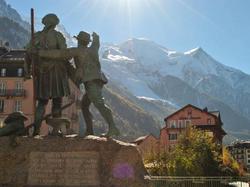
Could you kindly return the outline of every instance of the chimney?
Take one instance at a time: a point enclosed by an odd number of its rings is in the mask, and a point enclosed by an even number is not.
[[[203,110],[203,111],[208,112],[208,108],[206,106]]]
[[[9,42],[5,42],[4,45],[4,47],[8,50],[6,51],[10,51],[10,46]]]
[[[9,43],[10,42],[5,42],[4,46],[8,48],[10,46]]]

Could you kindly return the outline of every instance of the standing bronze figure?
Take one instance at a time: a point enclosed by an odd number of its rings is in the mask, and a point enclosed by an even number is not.
[[[107,79],[104,74],[101,70],[101,67],[98,53],[100,45],[99,36],[95,32],[92,34],[93,40],[91,45],[89,48],[88,46],[90,42],[90,34],[83,31],[81,31],[76,38],[78,42],[78,48],[86,52],[84,60],[82,60],[78,56],[74,57],[77,69],[76,74],[76,79],[84,83],[85,88],[86,92],[82,99],[81,103],[81,107],[82,111],[87,127],[86,131],[86,135],[90,135],[94,134],[93,131],[92,116],[89,109],[91,102],[97,108],[109,126],[109,130],[106,136],[115,136],[119,135],[119,130],[116,128],[110,108],[105,104],[104,99],[102,93],[103,86],[107,83]]]
[[[33,135],[38,135],[40,132],[40,127],[45,113],[45,109],[49,99],[52,99],[52,115],[55,119],[61,117],[61,113],[62,97],[70,95],[70,90],[68,80],[67,65],[68,61],[64,60],[49,58],[37,57],[34,63],[36,63],[35,70],[35,76],[34,76],[36,83],[35,87],[36,91],[36,98],[38,102],[36,109],[34,124],[35,122],[35,127]],[[43,50],[62,49],[66,49],[66,41],[62,34],[54,29],[58,25],[59,21],[58,17],[54,14],[48,14],[41,20],[44,25],[43,30],[35,33],[34,40],[34,46],[35,50]],[[33,55],[29,53],[33,53],[29,49],[31,49],[31,46],[28,46],[28,54],[29,56]]]
[[[99,36],[95,33],[92,34],[93,40],[89,48],[88,46],[91,41],[91,36],[87,32],[81,31],[76,38],[78,42],[78,47],[65,50],[53,50],[47,51],[43,50],[39,51],[38,56],[42,57],[46,57],[58,59],[63,59],[73,57],[76,65],[76,70],[71,71],[76,76],[71,76],[75,84],[79,87],[79,84],[83,83],[85,87],[86,92],[82,99],[81,104],[82,113],[84,117],[86,124],[86,131],[85,135],[94,135],[93,128],[92,116],[89,109],[91,102],[97,108],[109,126],[109,129],[106,136],[118,136],[120,133],[115,124],[113,118],[111,110],[105,103],[102,93],[103,86],[107,83],[107,79],[104,74],[101,70],[101,66],[98,53],[100,45]]]

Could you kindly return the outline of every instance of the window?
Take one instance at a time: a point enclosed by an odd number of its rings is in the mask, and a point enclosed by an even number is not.
[[[0,100],[0,111],[1,113],[4,112],[4,100]]]
[[[169,128],[176,128],[176,121],[175,120],[171,120],[169,124]]]
[[[0,82],[0,95],[7,93],[6,92],[6,82]]]
[[[178,128],[185,128],[184,120],[178,120]]]
[[[2,68],[1,71],[1,77],[5,77],[6,75],[6,68]]]
[[[238,149],[237,152],[239,154],[244,153],[244,151],[240,149]]]
[[[16,82],[15,92],[18,94],[21,94],[23,90],[23,83],[21,82]]]
[[[191,124],[191,120],[185,120],[185,123],[186,127],[190,126]]]
[[[17,71],[17,75],[18,77],[22,77],[23,75],[23,69],[22,68],[18,68]]]
[[[15,112],[23,110],[22,109],[22,101],[18,100],[15,101],[15,106],[14,110]]]
[[[176,133],[174,134],[169,134],[169,139],[170,141],[174,141],[177,140],[177,134]]]
[[[209,117],[207,120],[207,124],[211,125],[209,124],[211,124],[211,119]]]

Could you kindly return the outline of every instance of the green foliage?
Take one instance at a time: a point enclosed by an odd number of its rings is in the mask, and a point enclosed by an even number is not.
[[[230,176],[235,175],[235,176],[239,175],[241,176],[245,174],[245,172],[243,168],[243,166],[242,166],[233,158],[228,150],[224,147],[223,148],[223,157],[222,155],[223,164],[221,168],[223,176],[224,175],[228,175]]]
[[[145,166],[148,170],[150,174],[150,175],[159,176],[164,176],[168,175],[169,168],[170,154],[166,152],[158,153],[152,152],[152,154],[149,154],[145,160],[144,159]]]
[[[172,158],[169,165],[172,165],[172,169],[170,175],[183,176],[214,176],[219,174],[220,157],[219,152],[220,154],[220,146],[217,146],[207,134],[203,131],[200,131],[194,128],[188,128],[179,138],[179,142],[175,149],[172,153]]]
[[[148,170],[151,175],[159,175],[182,176],[214,176],[225,175],[225,168],[229,168],[231,170],[236,172],[227,172],[228,175],[238,175],[239,173],[235,162],[231,161],[230,160],[230,164],[225,165],[224,159],[222,155],[222,147],[214,143],[211,137],[210,137],[203,131],[193,128],[189,128],[179,136],[178,143],[174,149],[170,151],[166,152],[162,152],[157,154],[152,154],[145,159],[145,163]]]

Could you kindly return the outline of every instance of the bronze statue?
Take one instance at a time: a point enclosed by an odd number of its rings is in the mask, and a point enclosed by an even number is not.
[[[120,134],[119,131],[115,125],[113,118],[112,113],[109,107],[104,103],[104,99],[102,94],[102,90],[103,86],[107,83],[107,79],[101,69],[98,52],[100,45],[99,36],[95,33],[92,34],[93,39],[92,43],[89,48],[88,46],[91,41],[90,36],[91,35],[83,31],[81,31],[76,38],[78,42],[78,48],[70,48],[66,50],[53,50],[47,51],[43,50],[39,51],[39,56],[42,57],[57,58],[66,59],[74,56],[75,66],[76,64],[75,76],[73,80],[78,87],[80,83],[84,83],[85,88],[86,92],[82,99],[81,103],[81,107],[82,111],[87,127],[85,135],[94,135],[93,128],[92,116],[89,110],[89,107],[92,102],[96,107],[109,125],[109,129],[106,136],[117,136]]]
[[[11,146],[15,146],[17,145],[16,141],[16,137],[19,136],[23,136],[28,135],[28,130],[29,129],[25,128],[24,122],[25,120],[26,122],[27,118],[22,112],[15,112],[10,114],[9,114],[7,118],[4,121],[4,127],[0,128],[0,137],[3,136],[9,136],[10,138],[10,144]]]
[[[82,30],[76,37],[78,41],[78,48],[81,49],[86,50],[86,57],[82,60],[76,56],[75,61],[77,69],[76,78],[78,80],[80,79],[84,84],[86,92],[82,99],[81,103],[81,107],[82,111],[87,127],[86,131],[86,135],[90,135],[93,134],[92,116],[89,110],[90,105],[92,102],[99,111],[108,124],[109,126],[109,130],[107,136],[119,135],[119,131],[116,127],[113,118],[110,108],[104,103],[104,99],[102,93],[103,84],[107,84],[107,79],[104,74],[101,70],[101,67],[98,53],[100,45],[99,36],[95,32],[92,34],[93,40],[91,46],[87,47],[90,42],[90,35]]]
[[[36,59],[35,64],[35,76],[34,76],[36,83],[35,87],[36,93],[36,99],[38,100],[38,104],[36,108],[34,124],[35,122],[34,136],[39,135],[40,129],[41,124],[45,113],[45,108],[49,100],[52,99],[52,115],[55,119],[61,117],[61,113],[62,97],[70,95],[70,90],[69,86],[68,79],[67,67],[69,62],[66,60],[40,57]],[[54,14],[48,14],[41,20],[44,25],[43,30],[35,33],[34,40],[34,46],[32,46],[36,50],[43,50],[62,49],[66,49],[66,43],[65,39],[61,33],[55,30],[56,25],[58,25],[59,21],[58,17]],[[31,46],[31,44],[29,44],[27,53],[29,56],[32,55]]]

